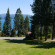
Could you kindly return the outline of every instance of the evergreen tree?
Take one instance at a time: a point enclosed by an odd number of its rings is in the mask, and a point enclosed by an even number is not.
[[[32,30],[33,36],[37,35],[37,37],[38,37],[40,33],[40,35],[42,40],[42,36],[41,37],[42,34],[42,26],[44,26],[44,27],[45,40],[47,40],[48,31],[48,27],[51,23],[52,18],[52,14],[50,13],[52,13],[52,9],[50,5],[51,4],[51,0],[34,0],[32,7],[31,5],[32,9],[32,10],[34,14],[32,17],[32,22],[31,20],[32,26]],[[40,30],[39,28],[40,26]]]
[[[17,31],[18,29],[18,34],[19,36],[22,32],[23,33],[24,21],[24,19],[21,11],[20,8],[18,8],[15,15],[14,22],[15,25],[14,26]]]
[[[27,15],[24,21],[24,29],[25,35],[29,30],[29,19]]]
[[[17,30],[13,29],[11,31],[11,37],[15,37],[16,35],[16,31]]]
[[[55,13],[53,13],[53,21],[52,26],[53,24],[52,35],[52,41],[54,39],[55,33]]]
[[[20,15],[21,13],[20,8],[18,8],[15,15],[14,20],[14,27],[17,31],[19,29],[20,21]]]
[[[2,36],[6,36],[7,34],[6,35],[7,31],[6,29],[7,27],[5,23],[4,23],[2,32]]]
[[[51,0],[43,0],[42,5],[42,10],[41,8],[42,13],[41,11],[42,17],[42,24],[44,25],[44,29],[45,41],[47,40],[48,32],[49,25],[51,25],[52,19],[52,11]]]
[[[1,28],[1,17],[0,20],[0,33],[2,29]]]
[[[20,16],[20,31],[19,29],[20,35],[24,35],[24,19],[22,13]]]
[[[33,35],[31,36],[35,36],[33,37],[37,36],[37,39],[40,33],[40,29],[39,31],[40,26],[40,22],[41,14],[41,7],[42,1],[40,0],[34,0],[33,5],[31,5],[32,9],[32,10],[34,14],[32,17],[31,24],[32,22],[32,28],[31,28]]]
[[[0,18],[0,37],[1,35],[2,30],[1,25],[1,16]]]
[[[9,8],[8,9],[5,20],[3,28],[3,33],[8,36],[12,35],[11,34],[11,21],[10,17]]]

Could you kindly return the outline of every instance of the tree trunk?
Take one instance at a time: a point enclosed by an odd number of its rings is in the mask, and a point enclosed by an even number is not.
[[[52,38],[53,41],[55,34],[55,23],[54,21],[53,27]]]
[[[45,41],[47,40],[48,30],[48,26],[44,26],[44,29]]]
[[[52,41],[54,38],[54,33],[52,33]]]
[[[40,40],[42,40],[42,26],[40,26]]]
[[[40,29],[39,31],[40,25],[36,25],[35,28],[35,35],[37,38],[37,40],[39,40],[39,36],[40,32],[39,34]]]

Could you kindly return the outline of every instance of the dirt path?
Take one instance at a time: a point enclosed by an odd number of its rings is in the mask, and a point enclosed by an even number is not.
[[[46,39],[48,40],[43,42],[55,42],[55,38],[54,40],[48,39]]]

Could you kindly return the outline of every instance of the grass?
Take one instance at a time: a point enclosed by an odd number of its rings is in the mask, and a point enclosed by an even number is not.
[[[55,55],[55,42],[44,42],[44,43],[41,41],[35,41],[37,40],[33,41],[29,40],[30,41],[24,40],[0,40],[0,55]]]

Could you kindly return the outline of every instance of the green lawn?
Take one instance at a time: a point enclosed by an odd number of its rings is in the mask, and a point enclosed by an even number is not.
[[[39,41],[28,41],[14,40],[0,40],[0,55],[55,55],[55,42],[43,43]]]

